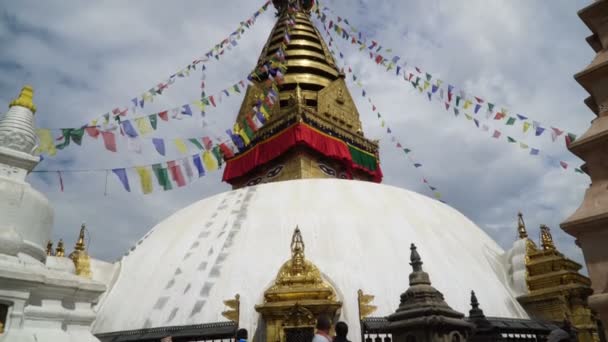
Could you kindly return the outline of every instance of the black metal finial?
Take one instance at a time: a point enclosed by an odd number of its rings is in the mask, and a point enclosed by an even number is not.
[[[418,272],[422,271],[422,264],[421,258],[417,251],[416,245],[412,243],[410,248],[411,252],[410,260],[411,260],[410,264],[413,268],[413,272]]]
[[[478,309],[479,307],[479,303],[474,291],[472,289],[471,294],[471,307],[474,309]]]

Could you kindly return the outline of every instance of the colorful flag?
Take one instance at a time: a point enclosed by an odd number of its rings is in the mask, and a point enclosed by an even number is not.
[[[179,186],[177,187],[182,187],[186,185],[186,182],[182,172],[181,169],[180,165],[175,162],[177,161],[170,161],[167,163],[171,174],[171,176],[173,180]]]
[[[568,168],[568,164],[565,162],[564,161],[560,161],[560,164],[562,168],[566,169]]]
[[[93,126],[84,127],[87,134],[91,137],[95,139],[97,139],[100,134],[98,127],[93,125]]]
[[[122,122],[122,126],[123,130],[128,137],[134,138],[138,136],[138,134],[137,132],[132,125],[130,120],[126,120]]]
[[[142,152],[141,140],[137,138],[133,138],[127,137],[127,144],[128,150],[139,154]]]
[[[497,130],[495,130],[493,134],[493,138],[494,138],[498,139],[501,135],[501,132]]]
[[[199,177],[201,177],[205,175],[205,170],[204,170],[200,156],[199,154],[193,156],[193,163],[197,169]]]
[[[64,185],[61,171],[57,171],[58,176],[59,180],[60,188],[61,192],[64,192]]]
[[[166,191],[171,190],[172,188],[171,182],[166,168],[163,168],[161,164],[155,164],[151,166],[153,170],[157,179],[158,184]]]
[[[545,130],[546,129],[540,126],[537,126],[536,129],[535,135],[538,136],[540,136]]]
[[[188,158],[186,158],[181,161],[185,171],[187,177],[189,181],[191,181],[193,177],[193,171],[190,163]]]
[[[152,141],[154,146],[158,153],[164,156],[166,151],[165,150],[165,146],[164,139],[158,138],[153,138]]]
[[[414,166],[417,168],[421,167],[423,165],[419,163],[415,163]]]
[[[174,139],[174,143],[179,153],[183,154],[187,154],[188,153],[188,149],[184,141],[183,140],[178,138],[179,139]]]
[[[576,135],[571,133],[567,133],[566,137],[565,135],[566,146],[568,146],[573,142],[576,140]]]
[[[187,104],[182,106],[181,114],[185,115],[192,116],[192,111],[190,107],[191,106]]]
[[[112,169],[112,171],[118,178],[127,192],[131,192],[128,177],[126,171],[127,170],[123,168],[119,168],[117,169]]]
[[[142,117],[134,119],[138,129],[141,135],[146,135],[153,132],[153,129],[150,123],[150,119],[145,117]]]
[[[494,120],[499,120],[503,119],[506,115],[504,113],[498,112],[497,112],[494,118]]]
[[[523,127],[523,132],[526,133],[530,127],[531,126],[529,122],[524,122]]]
[[[150,172],[147,167],[137,167],[135,168],[139,176],[140,180],[140,182],[143,194],[148,194],[152,192],[153,191],[152,178]]]
[[[115,134],[113,132],[109,131],[103,131],[101,132],[104,143],[105,148],[110,151],[115,152],[117,151],[116,144]]]
[[[158,117],[159,117],[164,121],[168,121],[169,117],[168,116],[168,111],[163,111],[158,113]]]
[[[511,137],[508,136],[507,139],[509,143],[516,143],[516,140]]]
[[[518,119],[524,121],[528,119],[527,117],[520,114],[518,114],[516,115]]]
[[[203,163],[205,167],[208,171],[214,171],[218,169],[218,162],[214,155],[211,151],[205,151],[202,153],[202,157]]]
[[[46,153],[46,154],[51,156],[55,156],[57,151],[54,143],[54,139],[52,133],[49,129],[37,129],[36,131],[39,141],[38,151],[42,153]]]
[[[156,114],[153,114],[148,116],[151,127],[155,130],[157,129],[157,124],[158,118]]]
[[[474,112],[476,115],[481,107],[481,106],[480,104],[476,104],[475,107]]]
[[[554,141],[556,140],[558,136],[562,135],[564,132],[564,131],[557,128],[551,127],[552,132],[551,133],[552,141]]]
[[[538,149],[532,148],[531,148],[530,154],[533,155],[539,155],[539,151],[540,152]]]
[[[506,123],[506,125],[514,125],[514,124],[516,120],[514,117],[509,117]]]
[[[189,139],[189,140],[194,146],[200,150],[203,150],[204,149],[200,142],[196,139],[192,138],[193,139]]]

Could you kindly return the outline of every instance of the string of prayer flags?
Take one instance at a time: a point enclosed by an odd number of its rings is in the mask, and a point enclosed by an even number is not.
[[[468,110],[474,102],[474,113],[477,114],[481,109],[483,103],[487,103],[487,116],[490,117],[494,115],[494,119],[504,121],[506,125],[516,125],[519,121],[523,126],[523,131],[526,132],[532,123],[533,125],[536,137],[541,136],[548,131],[547,126],[535,121],[531,123],[528,117],[520,114],[518,114],[514,117],[509,116],[504,108],[495,113],[495,103],[488,102],[481,97],[477,96],[470,96],[461,91],[457,95],[455,86],[448,84],[445,90],[447,90],[447,101],[443,102],[447,111],[452,106],[466,110]],[[348,34],[342,34],[349,31],[347,28],[340,26],[339,22],[330,21],[329,30],[326,24],[328,17],[328,12],[330,12],[336,17],[340,18],[328,6],[319,6],[316,12],[318,20],[323,24],[328,35],[334,34],[344,39],[353,45],[359,45],[359,51],[368,54],[371,59],[374,60],[376,65],[380,65],[386,67],[386,71],[392,70],[401,59],[401,56],[395,56],[388,58],[373,49],[374,43],[379,44],[378,42],[372,40],[372,44],[368,46],[366,42],[366,35],[349,25],[353,38],[350,39]],[[419,90],[421,94],[432,84],[432,92],[426,92],[426,96],[431,100],[436,91],[440,89],[440,99],[443,99],[444,90],[439,79],[433,82],[433,75],[424,71],[418,66],[411,68],[407,68],[407,62],[403,62],[402,65],[398,66],[395,75],[399,77],[401,72],[405,80],[411,83],[414,88]],[[565,141],[567,145],[573,141],[572,137],[576,137],[575,134],[566,132],[565,130],[551,127],[551,141],[555,142],[559,136],[565,133],[566,135],[570,134],[571,138]],[[422,86],[420,85],[421,77],[416,77],[415,81],[411,81],[414,75],[424,75],[426,80]],[[359,39],[354,39],[355,35]],[[405,76],[409,73],[409,77]]]
[[[270,1],[267,1],[247,19],[240,22],[238,27],[222,40],[202,56],[196,58],[189,64],[185,67],[177,71],[166,79],[142,94],[131,99],[131,112],[135,113],[137,108],[144,108],[146,102],[153,102],[155,96],[162,95],[165,90],[175,83],[178,79],[190,76],[191,72],[195,70],[197,65],[201,63],[206,63],[214,60],[219,60],[224,54],[226,50],[230,51],[238,45],[237,41],[240,40],[247,29],[251,29],[256,22],[259,15],[267,11]],[[130,108],[116,108],[111,111],[114,116],[126,116]],[[109,112],[100,116],[99,118],[109,115]]]

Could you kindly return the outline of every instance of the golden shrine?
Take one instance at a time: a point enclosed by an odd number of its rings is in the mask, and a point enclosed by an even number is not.
[[[332,318],[337,317],[342,303],[336,300],[336,292],[328,282],[324,280],[318,268],[310,261],[305,258],[305,245],[300,230],[296,226],[291,243],[291,258],[282,265],[272,286],[264,292],[264,304],[256,305],[255,310],[260,313],[265,325],[266,341],[286,341],[299,336],[312,338],[317,317],[324,315]]]
[[[518,233],[520,239],[526,239],[526,277],[529,293],[518,298],[519,301],[531,317],[557,322],[567,320],[577,329],[578,341],[593,342],[599,341],[596,320],[587,303],[587,299],[592,293],[589,278],[579,273],[581,265],[567,258],[557,250],[549,228],[545,225],[540,225],[540,249],[528,236],[522,213],[518,213]]]

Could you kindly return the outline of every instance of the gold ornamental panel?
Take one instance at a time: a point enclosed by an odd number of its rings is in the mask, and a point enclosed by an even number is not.
[[[325,60],[325,56],[323,54],[316,52],[308,50],[302,49],[294,49],[292,50],[287,50],[286,52],[286,56],[302,56],[318,58],[320,59]]]
[[[293,84],[300,83],[305,83],[314,84],[325,87],[329,85],[332,81],[326,78],[310,74],[301,74],[289,74],[285,76],[285,83],[289,83]]]
[[[295,59],[291,60],[287,60],[287,65],[289,70],[289,67],[307,67],[319,69],[328,73],[334,76],[334,77],[338,77],[338,71],[333,68],[321,63],[315,61],[303,59]]]
[[[316,41],[320,40],[316,33],[312,32],[308,30],[292,30],[294,29],[290,30],[290,36],[299,35],[310,37]],[[282,33],[279,33],[273,34],[272,39],[273,40],[284,37],[284,33],[280,32]]]
[[[296,30],[306,31],[312,33],[316,33],[314,29],[311,28],[311,27],[296,23],[296,25],[292,26],[289,28],[289,32],[293,32],[291,31]],[[281,26],[276,29],[278,30],[273,31],[272,35],[274,35],[278,33],[284,34],[285,33],[285,29],[284,26]]]

